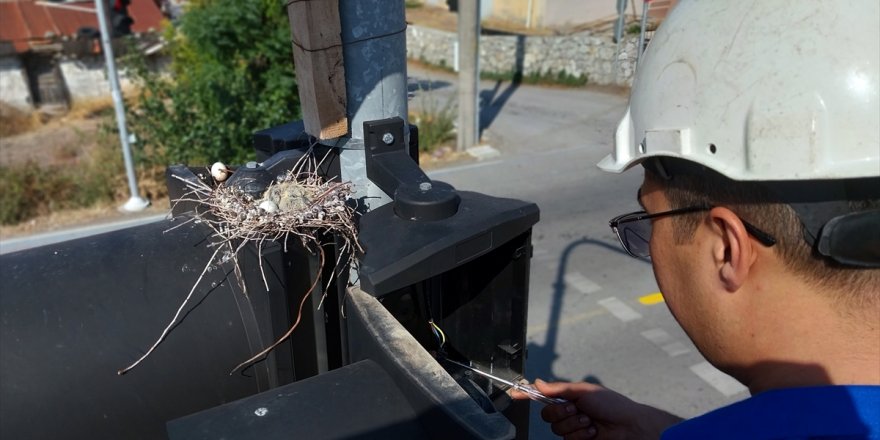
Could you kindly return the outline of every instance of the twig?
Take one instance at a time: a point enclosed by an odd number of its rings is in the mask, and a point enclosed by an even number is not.
[[[283,335],[271,345],[247,360],[241,363],[231,370],[229,375],[231,375],[241,368],[250,364],[266,355],[285,340],[290,337],[301,321],[303,308],[307,300],[317,285],[320,279],[320,274],[323,268],[325,255],[322,247],[318,246],[320,258],[320,262],[314,281],[309,289],[304,294],[300,303],[296,320],[287,332]]]
[[[194,285],[180,306],[169,324],[168,324],[159,337],[146,353],[133,363],[124,369],[118,370],[117,375],[123,375],[135,367],[150,355],[165,338],[175,323],[180,314],[192,296],[200,282],[210,266],[211,266],[217,254],[222,248],[218,248],[211,257]]]

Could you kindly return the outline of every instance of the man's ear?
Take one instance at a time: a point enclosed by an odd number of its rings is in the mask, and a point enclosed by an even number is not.
[[[715,207],[709,211],[709,219],[712,225],[712,231],[717,239],[713,243],[713,256],[717,267],[719,280],[727,291],[732,292],[738,290],[747,280],[753,264],[757,257],[754,245],[741,219],[732,211],[723,207]]]

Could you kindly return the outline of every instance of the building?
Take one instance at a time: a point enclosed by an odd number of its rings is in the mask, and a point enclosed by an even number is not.
[[[74,101],[108,95],[109,91],[99,39],[98,26],[94,0],[47,1],[29,0],[0,0],[0,101],[5,106],[28,112],[36,108],[66,106]],[[164,18],[155,0],[131,0],[126,10],[132,21],[130,31],[136,38],[156,40]],[[122,0],[114,0],[114,7],[118,7]]]

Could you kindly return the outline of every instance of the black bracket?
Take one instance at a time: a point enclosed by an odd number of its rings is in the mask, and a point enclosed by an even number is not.
[[[394,210],[397,216],[407,220],[418,221],[431,221],[451,217],[457,213],[461,198],[452,186],[442,182],[433,182],[418,166],[408,154],[404,131],[405,123],[400,117],[364,122],[364,139],[367,177],[394,200]]]

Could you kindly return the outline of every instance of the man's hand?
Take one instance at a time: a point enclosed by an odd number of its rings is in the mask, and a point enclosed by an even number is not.
[[[537,379],[534,387],[547,396],[564,398],[572,403],[548,405],[544,407],[541,413],[543,419],[551,425],[551,431],[567,440],[590,439],[657,439],[666,428],[683,420],[666,412],[649,406],[637,403],[615,392],[598,385],[588,383],[546,382]],[[523,393],[513,391],[511,395],[516,399],[529,398]]]

